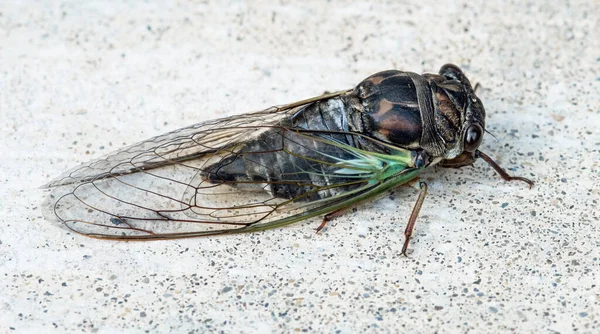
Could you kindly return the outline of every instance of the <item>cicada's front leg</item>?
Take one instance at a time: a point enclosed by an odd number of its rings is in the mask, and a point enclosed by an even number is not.
[[[523,177],[513,176],[510,175],[490,157],[484,153],[476,149],[475,154],[475,158],[481,158],[491,166],[504,180],[509,181],[522,181],[528,184],[531,189],[534,185],[534,182],[528,179]]]

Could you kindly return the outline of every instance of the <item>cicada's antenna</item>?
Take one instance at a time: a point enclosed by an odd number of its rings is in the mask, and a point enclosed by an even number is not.
[[[492,133],[486,129],[483,130],[490,135],[498,141],[500,140]]]

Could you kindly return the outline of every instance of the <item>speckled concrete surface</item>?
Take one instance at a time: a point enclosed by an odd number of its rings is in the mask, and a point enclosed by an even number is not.
[[[600,239],[598,203],[600,195],[600,4],[596,1],[577,1],[548,5],[543,2],[444,2],[419,0],[398,4],[367,4],[362,1],[312,1],[302,6],[288,1],[223,2],[154,4],[137,1],[107,7],[100,2],[3,2],[0,6],[0,152],[0,332],[290,332],[525,332],[596,333],[600,331]],[[412,241],[410,257],[401,257],[402,232],[417,192],[402,188],[335,221],[321,234],[314,233],[318,220],[251,235],[143,243],[100,241],[71,234],[41,218],[40,205],[47,192],[37,188],[68,168],[129,143],[207,119],[264,108],[352,86],[374,72],[392,68],[423,72],[435,71],[447,61],[461,65],[469,77],[483,86],[479,94],[486,106],[488,128],[499,140],[487,136],[482,148],[513,173],[535,179],[536,188],[502,182],[485,163],[458,170],[433,169],[424,176],[431,187]]]

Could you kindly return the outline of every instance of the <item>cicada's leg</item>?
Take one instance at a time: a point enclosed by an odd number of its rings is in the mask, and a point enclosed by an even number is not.
[[[420,191],[416,202],[414,206],[410,217],[408,223],[404,232],[405,238],[404,244],[401,252],[404,256],[408,256],[406,252],[408,248],[410,238],[417,218],[424,201],[425,197],[427,193],[427,184],[424,182],[420,182]]]
[[[509,181],[514,181],[516,180],[526,182],[531,189],[534,185],[534,182],[526,178],[522,177],[514,176],[510,176],[508,173],[486,154],[476,149],[475,154],[475,158],[481,158],[491,166],[504,180]]]
[[[346,207],[332,212],[325,215],[323,219],[321,224],[316,228],[316,233],[318,233],[326,226],[327,222],[328,222],[344,214],[350,207]]]
[[[318,233],[326,226],[328,222],[341,216],[349,210],[349,209],[354,207],[360,203],[353,203],[355,204],[349,206],[329,213],[325,215],[320,225],[315,229],[317,234]],[[415,185],[409,183],[406,183],[401,185],[402,186],[413,187],[414,189]]]

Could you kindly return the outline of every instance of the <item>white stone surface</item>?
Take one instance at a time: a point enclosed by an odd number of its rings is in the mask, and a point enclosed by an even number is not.
[[[0,333],[63,332],[261,332],[490,332],[596,333],[600,331],[600,45],[600,4],[596,1],[547,2],[543,1],[418,1],[377,3],[358,1],[205,1],[194,3],[185,1],[106,3],[99,1],[3,1],[0,5],[0,242]],[[530,191],[524,184],[503,182],[484,162],[458,170],[433,169],[423,177],[431,186],[412,240],[409,258],[401,256],[402,233],[416,195],[414,189],[402,188],[331,223],[323,234],[314,234],[318,219],[285,228],[249,235],[155,242],[118,242],[94,240],[70,233],[42,219],[40,205],[48,192],[37,188],[68,168],[122,146],[199,121],[256,110],[352,86],[374,72],[391,68],[421,72],[434,72],[447,61],[460,65],[471,79],[482,84],[479,94],[488,110],[487,127],[499,140],[487,136],[481,148],[513,173],[535,179],[536,187]]]

